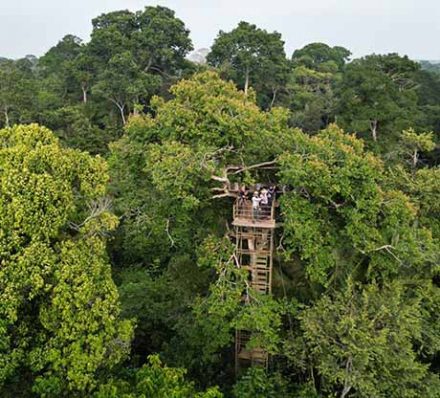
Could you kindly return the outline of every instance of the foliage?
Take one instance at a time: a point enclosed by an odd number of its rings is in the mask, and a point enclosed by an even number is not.
[[[418,361],[413,348],[413,342],[421,337],[422,330],[420,301],[416,298],[410,298],[404,286],[397,282],[380,287],[374,283],[361,289],[349,281],[346,288],[332,296],[324,296],[311,308],[307,310],[300,316],[303,333],[310,351],[310,359],[319,373],[323,383],[323,390],[328,392],[339,391],[341,397],[349,396],[405,397],[428,396],[433,397],[438,396],[440,381],[438,375],[430,374],[428,366]]]
[[[163,365],[157,355],[148,356],[148,365],[145,365],[136,371],[129,382],[122,380],[114,380],[100,387],[99,392],[94,396],[97,398],[135,398],[140,397],[175,398],[221,398],[224,396],[215,388],[211,388],[204,392],[200,393],[196,393],[193,383],[187,382],[184,377],[186,373],[184,369],[176,368],[170,368]]]
[[[178,74],[185,66],[184,56],[193,48],[188,35],[188,31],[181,20],[175,18],[173,11],[167,8],[159,7],[146,7],[144,11],[134,13],[127,11],[112,12],[108,14],[103,14],[93,20],[93,32],[87,50],[98,79],[97,83],[92,87],[92,92],[108,100],[116,106],[124,125],[127,112],[132,112],[135,104],[145,104],[152,94],[156,93],[163,83],[164,77]]]
[[[234,396],[238,398],[261,398],[294,397],[294,394],[290,395],[287,391],[287,384],[280,374],[275,374],[271,375],[266,373],[263,368],[257,367],[249,369],[247,373],[239,381],[234,387]]]
[[[207,57],[208,64],[223,70],[227,78],[232,80],[247,93],[250,85],[257,91],[259,104],[264,108],[270,108],[276,103],[279,92],[283,90],[286,80],[288,71],[286,58],[280,34],[276,32],[270,33],[246,22],[241,21],[231,32],[220,31]]]
[[[334,120],[334,116],[337,104],[337,99],[334,88],[341,78],[345,63],[350,55],[350,52],[342,47],[330,47],[322,43],[312,43],[301,49],[295,51],[292,56],[292,68],[289,81],[287,85],[291,99],[289,107],[292,111],[292,125],[302,128],[306,132],[316,132],[322,128],[326,128],[330,121]]]
[[[106,165],[102,160],[74,150],[62,149],[58,141],[49,130],[35,125],[29,125],[0,130],[0,185],[1,265],[0,269],[1,323],[0,381],[4,392],[8,391],[8,380],[19,374],[29,376],[34,391],[47,397],[93,390],[97,383],[98,371],[110,369],[127,355],[132,332],[130,321],[121,321],[117,290],[113,282],[105,248],[105,235],[116,227],[117,220],[102,203],[107,181]]]
[[[163,261],[165,256],[177,251],[195,252],[194,244],[199,243],[208,235],[211,228],[217,228],[218,223],[224,224],[218,211],[219,207],[215,209],[211,200],[213,184],[212,175],[222,175],[225,168],[231,165],[238,166],[262,159],[269,160],[288,146],[292,136],[290,131],[284,131],[287,123],[287,113],[278,109],[263,113],[250,98],[237,90],[232,83],[223,82],[215,72],[205,72],[196,75],[191,79],[181,81],[170,90],[175,97],[168,101],[155,97],[151,102],[156,116],[140,115],[132,118],[128,124],[123,138],[112,145],[112,155],[109,159],[116,198],[115,202],[118,212],[126,215],[121,229],[120,244],[128,248],[124,257],[133,263]],[[263,144],[269,140],[273,143],[269,146]]]
[[[382,142],[381,148],[385,149],[387,144],[395,142],[395,133],[415,125],[418,115],[415,75],[420,66],[406,57],[401,57],[396,54],[387,55],[371,55],[351,62],[347,67],[339,86],[340,100],[338,115],[338,121],[346,128],[351,131],[356,131],[374,142]]]
[[[382,164],[379,159],[364,151],[363,143],[352,136],[345,134],[335,126],[331,126],[314,137],[299,136],[295,153],[284,154],[280,159],[281,166],[280,175],[283,182],[293,187],[292,191],[282,198],[286,247],[288,255],[299,255],[311,280],[326,285],[356,270],[360,265],[369,276],[385,278],[402,272],[413,275],[421,272],[421,266],[426,266],[432,256],[433,247],[429,231],[412,227],[418,210],[402,192],[391,190],[387,191],[381,188]]]
[[[433,139],[433,132],[425,133],[420,133],[418,134],[411,128],[402,132],[402,144],[404,152],[404,156],[409,157],[413,168],[417,167],[420,152],[428,152],[434,150],[435,146]]]
[[[35,85],[32,76],[31,66],[29,62],[25,60],[14,61],[8,60],[2,60],[0,63],[0,103],[1,119],[4,126],[8,127],[14,123],[27,122],[32,119],[32,114],[35,107],[32,100],[33,93],[35,92]]]
[[[64,37],[42,57],[0,61],[0,125],[8,127],[0,131],[0,396],[195,397],[365,397],[439,397],[440,299],[440,213],[439,188],[440,76],[433,66],[393,54],[368,56],[350,61],[348,49],[314,42],[296,50],[288,61],[281,35],[242,21],[231,32],[219,32],[208,57],[208,65],[196,65],[185,59],[192,46],[188,30],[171,9],[158,6],[135,12],[125,10],[105,13],[92,20],[93,31],[88,43],[71,34]],[[231,209],[238,185],[277,184],[276,223],[271,295],[254,292],[248,271],[239,265],[232,242]],[[253,367],[234,378],[234,338],[236,329],[251,333],[247,348],[260,348],[271,355],[268,369]],[[89,154],[105,154],[108,163]]]

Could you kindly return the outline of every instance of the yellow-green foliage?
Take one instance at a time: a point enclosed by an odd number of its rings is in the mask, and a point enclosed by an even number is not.
[[[76,391],[89,391],[95,386],[97,369],[112,367],[127,354],[132,332],[131,323],[118,320],[119,307],[117,290],[112,280],[110,268],[106,255],[104,234],[117,226],[117,220],[99,200],[105,195],[108,178],[105,160],[74,150],[64,149],[50,131],[37,125],[11,127],[0,131],[0,374],[0,391],[11,376],[26,372],[28,381],[34,391],[45,396],[71,395]]]

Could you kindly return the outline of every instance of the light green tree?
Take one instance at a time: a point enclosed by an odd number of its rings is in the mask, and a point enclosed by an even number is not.
[[[223,396],[217,388],[211,388],[204,392],[197,393],[194,384],[185,380],[186,370],[179,368],[171,368],[163,365],[158,355],[152,355],[148,357],[148,363],[136,371],[129,380],[115,379],[101,386],[99,390],[95,395],[96,398],[136,398],[140,397],[163,398],[222,398]]]
[[[115,203],[119,212],[125,215],[117,242],[123,244],[127,248],[125,259],[135,262],[147,262],[158,258],[165,259],[171,253],[181,252],[194,253],[194,244],[200,244],[210,231],[224,228],[223,212],[226,202],[212,202],[214,196],[228,196],[227,185],[241,178],[237,170],[262,161],[273,162],[275,155],[292,144],[292,134],[287,128],[288,116],[286,110],[276,109],[269,112],[262,112],[255,103],[255,98],[237,90],[233,83],[223,81],[215,72],[205,72],[178,83],[171,90],[173,97],[169,102],[157,97],[152,100],[151,105],[155,113],[155,117],[140,115],[134,117],[128,122],[125,135],[117,142],[112,145],[112,155],[109,160],[111,166],[113,186],[115,190]],[[193,236],[198,236],[196,243]]]
[[[37,125],[28,125],[0,130],[0,263],[0,387],[3,397],[18,387],[23,392],[28,387],[41,396],[68,396],[90,392],[98,384],[99,374],[103,369],[109,370],[128,355],[132,331],[132,324],[119,318],[120,311],[116,287],[113,282],[105,247],[106,237],[117,225],[117,218],[109,211],[109,202],[105,198],[108,178],[105,161],[75,150],[63,149],[50,131]]]
[[[412,128],[403,131],[401,139],[402,141],[402,145],[405,157],[409,158],[412,168],[414,169],[418,166],[420,152],[429,152],[435,149],[435,143],[433,139],[433,132],[421,133],[416,133]]]
[[[299,135],[295,152],[280,156],[280,175],[282,182],[295,188],[281,198],[283,210],[286,250],[289,256],[299,256],[311,280],[327,285],[345,277],[360,266],[368,276],[417,275],[431,275],[429,269],[434,263],[432,238],[429,229],[413,227],[418,215],[418,209],[407,195],[396,189],[384,189],[384,166],[378,158],[365,151],[363,142],[332,125],[315,136]],[[425,265],[427,274],[419,273]]]
[[[416,397],[423,396],[436,397],[440,396],[440,381],[437,374],[429,372],[429,366],[419,360],[413,344],[425,334],[420,298],[411,294],[403,284],[396,282],[382,287],[375,283],[362,287],[349,282],[347,286],[337,293],[323,296],[313,307],[304,311],[300,317],[303,335],[307,349],[308,359],[316,369],[322,383],[321,390],[329,395],[335,393],[341,397]]]

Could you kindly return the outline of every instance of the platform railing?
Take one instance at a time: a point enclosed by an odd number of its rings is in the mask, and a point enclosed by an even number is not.
[[[273,200],[271,205],[260,205],[258,209],[253,209],[251,200],[247,200],[237,199],[233,207],[233,215],[234,219],[243,219],[253,221],[266,221],[264,220],[275,221],[275,200]]]

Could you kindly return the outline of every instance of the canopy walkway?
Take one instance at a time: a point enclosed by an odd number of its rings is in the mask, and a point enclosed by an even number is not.
[[[251,201],[240,201],[240,199],[235,202],[233,209],[233,219],[234,233],[233,238],[235,242],[235,253],[239,266],[248,271],[248,278],[249,284],[257,294],[271,294],[273,258],[273,241],[274,229],[276,228],[275,207],[276,202],[274,199],[271,205],[262,206],[257,212],[253,211]],[[251,337],[251,332],[243,330],[237,330],[235,341],[235,356],[236,372],[239,373],[240,369],[255,365],[262,366],[267,368],[269,356],[267,352],[260,348],[254,348],[250,349],[246,346]],[[243,299],[244,305],[247,305],[252,299],[245,291]]]

